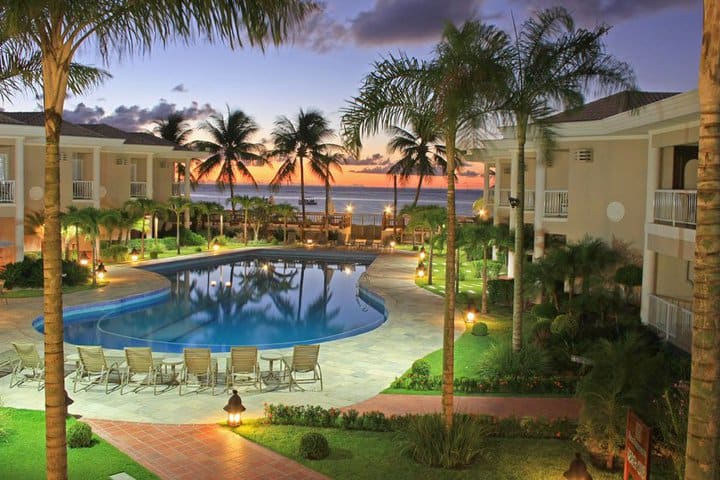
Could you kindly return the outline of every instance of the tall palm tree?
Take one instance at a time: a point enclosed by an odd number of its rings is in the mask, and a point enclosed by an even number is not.
[[[478,126],[494,105],[497,85],[502,77],[500,65],[508,40],[506,35],[494,27],[470,20],[459,29],[452,25],[446,26],[440,43],[436,46],[434,56],[430,61],[422,61],[400,54],[375,63],[373,72],[365,77],[358,96],[352,99],[342,112],[343,134],[347,144],[359,153],[362,136],[374,134],[398,124],[407,124],[419,105],[427,105],[435,114],[435,119],[444,135],[447,167],[447,240],[448,244],[447,265],[455,264],[456,211],[455,206],[455,176],[458,140]],[[455,272],[451,267],[446,273],[445,308],[443,327],[443,367],[442,410],[445,425],[449,430],[453,421],[454,343],[455,291]]]
[[[159,210],[161,209],[161,205],[155,200],[143,198],[139,198],[137,199],[130,199],[124,203],[123,208],[141,220],[141,258],[144,259],[145,247],[145,241],[147,237],[147,233],[146,222],[147,218],[155,214]],[[151,225],[149,229],[153,229]]]
[[[443,174],[447,174],[447,163],[445,157],[445,147],[438,143],[442,138],[442,134],[435,120],[433,111],[423,109],[410,117],[410,130],[395,126],[391,127],[388,131],[392,136],[388,144],[388,150],[392,153],[400,152],[401,157],[387,172],[392,175],[398,175],[401,181],[405,182],[413,175],[418,176],[418,182],[412,206],[416,206],[419,199],[420,191],[423,182],[429,182],[440,170]]]
[[[265,146],[261,143],[252,143],[250,139],[259,131],[259,127],[253,119],[240,110],[230,111],[228,107],[228,115],[227,120],[220,116],[211,116],[200,128],[211,137],[211,141],[197,141],[192,144],[202,150],[209,150],[212,154],[201,162],[196,168],[198,180],[215,175],[216,184],[222,189],[229,185],[230,198],[234,197],[234,186],[239,177],[244,177],[257,187],[257,183],[248,167],[249,164],[265,164]],[[235,212],[233,204],[233,217]]]
[[[342,171],[340,164],[343,160],[343,156],[339,153],[323,156],[320,162],[311,162],[310,165],[312,171],[320,180],[324,182],[325,191],[324,214],[324,229],[325,242],[327,243],[329,239],[329,226],[331,183],[335,182],[333,171]]]
[[[427,281],[428,285],[433,285],[433,269],[434,249],[436,242],[435,236],[440,228],[448,221],[446,208],[440,207],[436,205],[430,205],[426,206],[418,206],[414,207],[410,206],[403,208],[401,212],[404,215],[410,215],[410,220],[408,226],[410,228],[420,227],[429,231],[429,236],[428,241],[429,245],[428,266],[428,274]],[[453,264],[447,263],[446,273],[451,270]]]
[[[500,108],[504,118],[514,124],[517,143],[518,169],[516,193],[518,204],[514,211],[516,224],[515,235],[516,252],[523,252],[524,238],[524,225],[525,165],[525,147],[528,135],[537,135],[537,140],[549,147],[552,135],[549,117],[558,109],[569,109],[581,106],[584,100],[583,94],[590,86],[596,86],[599,91],[608,93],[620,89],[635,89],[634,76],[630,67],[607,53],[603,41],[610,27],[601,25],[592,30],[575,28],[573,19],[567,10],[561,7],[544,9],[523,23],[513,43],[507,49],[505,71],[508,77],[502,84],[504,101]],[[522,345],[523,286],[522,282],[524,255],[517,253],[514,257],[513,322],[512,344],[514,351],[519,351]]]
[[[256,197],[251,197],[247,195],[240,196],[231,196],[228,200],[231,204],[233,212],[233,218],[237,204],[241,206],[243,210],[243,241],[247,246],[248,240],[248,233],[247,231],[249,219],[249,213],[254,201]]]
[[[97,285],[96,268],[99,252],[99,243],[101,232],[101,228],[104,228],[104,225],[112,224],[119,215],[117,211],[111,209],[105,210],[98,209],[94,207],[84,207],[78,211],[78,215],[80,222],[80,227],[87,239],[91,243],[92,271],[92,277],[93,285]]]
[[[720,240],[718,228],[720,221],[720,134],[717,127],[720,122],[720,40],[720,5],[711,0],[705,0],[704,5],[704,18],[699,80],[700,120],[698,175],[697,220],[695,251],[695,281],[694,288],[691,384],[686,459],[685,480],[695,480],[720,477],[720,362],[720,294]]]
[[[287,228],[288,220],[294,217],[297,211],[296,207],[290,204],[283,203],[274,205],[272,209],[276,215],[282,218],[283,224],[283,243],[286,244],[287,242]]]
[[[190,200],[184,197],[174,196],[169,198],[165,205],[167,211],[172,213],[175,215],[176,233],[176,242],[177,254],[180,255],[180,215],[190,208],[192,204]]]
[[[206,216],[207,241],[208,251],[211,247],[211,224],[210,220],[212,215],[217,214],[222,214],[224,208],[219,204],[215,202],[209,202],[204,201],[200,202],[195,202],[192,204],[192,208],[195,212],[197,214],[201,216],[204,215]]]
[[[168,115],[167,118],[154,121],[154,126],[152,130],[153,134],[159,137],[179,145],[184,146],[189,143],[189,138],[192,134],[193,130],[180,112],[175,112]],[[184,180],[186,174],[185,169],[185,163],[181,162],[176,166],[177,182]],[[191,188],[196,189],[198,181],[194,174],[189,171]]]
[[[306,220],[304,160],[308,160],[314,173],[321,178],[325,171],[324,165],[325,157],[330,154],[331,144],[325,143],[333,134],[333,130],[329,128],[329,122],[319,111],[310,109],[306,111],[300,110],[294,122],[286,116],[281,116],[276,122],[271,135],[274,143],[274,148],[270,156],[284,160],[269,185],[274,188],[278,188],[284,182],[290,182],[295,176],[299,167],[301,193],[300,198],[302,217],[300,228],[301,242],[305,239],[304,232]]]
[[[497,234],[497,228],[490,222],[482,222],[473,224],[464,225],[460,234],[465,237],[466,250],[475,251],[480,250],[482,257],[482,274],[481,313],[486,314],[488,302],[488,291],[487,287],[488,279],[488,251],[494,245]]]
[[[75,262],[80,260],[80,233],[83,220],[80,214],[81,209],[71,204],[62,215],[61,220],[61,224],[66,228],[73,227],[75,236],[76,252]],[[47,219],[45,219],[45,223],[47,223]]]
[[[210,42],[226,42],[231,46],[242,47],[245,43],[262,48],[269,43],[279,44],[286,39],[289,30],[315,8],[314,4],[305,0],[267,0],[261,3],[244,0],[190,0],[179,2],[172,0],[151,0],[140,2],[119,2],[112,0],[77,0],[69,3],[52,0],[29,0],[4,2],[0,5],[0,32],[17,44],[17,52],[41,52],[46,148],[44,199],[46,222],[43,253],[44,275],[45,362],[46,368],[45,396],[46,402],[46,466],[48,479],[66,479],[67,475],[62,307],[59,146],[63,112],[68,89],[74,88],[69,75],[76,51],[84,49],[96,52],[106,62],[116,55],[149,52],[154,46],[175,40],[190,41],[200,37]]]

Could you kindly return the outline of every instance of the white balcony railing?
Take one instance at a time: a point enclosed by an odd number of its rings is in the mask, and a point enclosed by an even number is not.
[[[15,203],[15,180],[2,180],[0,183],[0,203]]]
[[[534,210],[535,204],[535,194],[534,190],[525,190],[525,200],[524,204],[525,210]],[[500,189],[500,197],[499,206],[506,207],[510,206],[511,189]],[[493,195],[493,201],[494,199],[494,193]]]
[[[184,184],[183,182],[174,182],[172,186],[172,196],[184,196],[185,193]]]
[[[92,200],[93,196],[93,181],[77,180],[73,180],[73,200]]]
[[[147,187],[146,182],[138,182],[134,181],[130,183],[130,198],[146,198]]]
[[[688,228],[695,228],[697,208],[697,190],[656,190],[654,197],[654,222],[657,223]]]
[[[654,295],[649,295],[649,304],[648,323],[657,329],[664,337],[668,341],[690,353],[691,348],[693,317],[693,312],[679,302],[672,299],[659,297]]]
[[[489,207],[490,205],[494,205],[495,193],[494,188],[491,188],[484,192],[485,205]]]
[[[568,214],[568,190],[546,190],[545,193],[544,217],[557,218],[567,218]]]

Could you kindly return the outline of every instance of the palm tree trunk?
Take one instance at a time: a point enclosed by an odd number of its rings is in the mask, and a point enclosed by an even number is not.
[[[329,171],[329,166],[328,164],[325,180],[325,216],[324,223],[325,239],[325,243],[329,243],[329,200],[330,196]]]
[[[397,175],[393,175],[393,233],[393,240],[397,241]]]
[[[720,64],[720,6],[714,1],[705,0],[704,5],[704,24],[699,81],[700,115],[699,152],[697,190],[697,221],[695,251],[694,311],[692,345],[692,362],[686,458],[685,480],[720,479],[720,322],[720,294],[720,229],[720,151]]]
[[[79,262],[80,260],[80,241],[79,228],[79,224],[76,223],[74,226],[75,226],[76,247],[76,261]]]
[[[418,184],[416,188],[416,190],[414,200],[412,204],[412,208],[416,206],[419,200],[419,197],[422,184],[424,178],[424,174],[420,174]]]
[[[433,271],[433,252],[434,254],[433,246],[434,242],[433,241],[433,227],[430,228],[429,243],[428,278],[428,285],[432,285],[433,283],[432,275]],[[446,264],[446,276],[448,271],[447,262]]]
[[[487,303],[488,299],[487,288],[488,275],[487,268],[487,249],[488,251],[487,245],[483,245],[483,256],[482,279],[481,309],[481,314],[487,314]]]
[[[145,215],[143,214],[142,226],[141,239],[141,258],[144,259],[145,257],[145,244],[146,232],[145,219]]]
[[[177,255],[180,255],[180,215],[181,211],[179,210],[175,212],[176,214],[176,241]]]
[[[526,139],[525,124],[520,118],[517,128],[518,149],[517,200],[518,204],[515,210],[515,245],[514,266],[513,293],[512,349],[514,352],[518,352],[522,347],[522,328],[523,298],[522,281],[523,277],[524,243],[524,207],[525,185],[525,143]]]
[[[301,189],[301,200],[302,218],[302,222],[300,227],[300,231],[301,243],[305,243],[305,233],[306,211],[305,201],[304,178],[304,173],[303,158],[301,155],[299,158],[300,167]]]
[[[207,216],[207,240],[208,250],[212,249],[211,248],[211,230],[210,213],[208,213]]]
[[[231,201],[234,197],[234,187],[233,182],[231,177],[229,184],[230,194],[231,204],[232,216],[232,220],[235,221],[235,214],[236,212],[235,207],[235,202]]]
[[[249,206],[244,206],[244,216],[243,235],[243,239],[246,246],[248,243],[247,227],[248,223],[248,210]]]
[[[46,479],[51,480],[63,480],[67,478],[67,461],[65,421],[66,411],[64,381],[65,381],[63,340],[61,235],[60,214],[60,187],[59,144],[62,115],[67,88],[67,64],[58,63],[62,61],[47,54],[43,59],[43,76],[46,146],[44,197],[45,231],[43,242],[43,273],[44,277],[43,298],[44,327],[45,391],[46,465]]]
[[[454,370],[454,341],[455,307],[456,294],[454,289],[455,273],[453,268],[446,268],[445,289],[445,307],[443,327],[442,398],[442,412],[445,426],[448,431],[452,428],[453,422]],[[447,182],[448,186],[447,193],[447,243],[448,249],[446,259],[446,265],[454,265],[455,261],[456,228],[455,223],[456,219],[455,202],[455,181],[454,177],[455,165],[455,147],[456,133],[455,122],[450,122],[451,127],[448,129],[446,142],[447,160]]]

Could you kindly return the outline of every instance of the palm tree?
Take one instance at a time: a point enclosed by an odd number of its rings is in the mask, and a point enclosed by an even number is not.
[[[488,256],[488,251],[495,243],[497,233],[497,229],[492,223],[486,222],[464,225],[460,233],[464,237],[467,250],[471,251],[479,249],[482,253],[482,259],[483,263],[481,276],[482,280],[481,309],[481,313],[487,314],[488,294],[487,286],[488,280],[488,270],[487,266]]]
[[[176,233],[176,242],[177,254],[180,255],[180,215],[190,208],[192,204],[190,200],[184,197],[174,196],[169,198],[165,205],[167,211],[171,212],[175,215]]]
[[[289,204],[284,203],[280,204],[273,205],[273,210],[275,214],[282,218],[283,224],[283,243],[286,244],[287,242],[287,228],[288,220],[294,217],[297,211],[297,208]]]
[[[116,210],[103,210],[92,207],[86,207],[79,210],[77,214],[80,222],[80,227],[91,245],[92,261],[92,275],[93,285],[97,285],[96,267],[99,251],[99,241],[101,233],[101,226],[114,222],[119,215]]]
[[[83,220],[80,214],[81,209],[71,204],[63,214],[62,213],[61,224],[66,228],[71,226],[73,227],[76,240],[76,261],[80,261],[80,235],[81,225]]]
[[[717,320],[720,316],[720,304],[717,293],[720,289],[720,256],[719,251],[720,197],[717,193],[720,189],[720,133],[717,128],[720,111],[720,70],[717,65],[720,54],[720,6],[715,1],[705,0],[704,5],[704,18],[699,80],[700,118],[698,177],[697,220],[695,250],[695,281],[694,288],[691,384],[686,459],[685,480],[694,480],[720,477],[720,432],[717,427],[720,423],[720,325]]]
[[[444,135],[445,155],[447,166],[447,232],[448,252],[446,260],[449,266],[455,263],[456,212],[455,207],[455,177],[458,137],[478,126],[493,106],[498,83],[503,76],[499,66],[508,41],[506,35],[494,27],[472,21],[466,23],[459,29],[452,25],[445,26],[441,42],[436,46],[434,58],[429,61],[422,61],[400,54],[375,63],[373,72],[365,77],[358,96],[352,99],[342,113],[343,135],[347,144],[359,153],[362,136],[374,134],[398,124],[408,124],[413,112],[424,105],[435,114],[436,121]],[[453,421],[454,343],[455,291],[455,269],[448,269],[445,281],[445,309],[443,325],[443,369],[442,410],[445,426],[450,429]]]
[[[251,226],[253,230],[253,238],[256,243],[259,239],[259,234],[262,227],[270,218],[272,206],[267,199],[260,197],[253,197],[249,210],[252,221],[251,222]]]
[[[319,179],[324,182],[325,190],[325,197],[324,228],[325,242],[327,243],[329,239],[329,215],[331,183],[335,181],[332,170],[338,171],[342,171],[340,163],[343,159],[342,155],[338,153],[331,155],[325,155],[322,159],[319,165],[315,162],[311,162],[310,165],[311,169]]]
[[[196,168],[198,180],[205,178],[211,175],[217,175],[215,181],[221,189],[228,185],[230,190],[230,198],[234,197],[234,186],[239,176],[250,180],[253,185],[258,186],[248,167],[249,164],[265,164],[265,146],[261,143],[252,143],[249,139],[258,132],[259,127],[255,121],[240,110],[230,111],[228,107],[228,116],[227,121],[222,117],[213,115],[201,126],[201,130],[209,134],[212,140],[208,141],[198,141],[193,143],[198,149],[211,151],[211,155],[201,162]],[[235,212],[233,204],[233,217]]]
[[[545,144],[548,150],[551,140],[550,117],[558,107],[565,109],[577,108],[583,104],[583,93],[589,86],[596,85],[600,91],[611,92],[618,89],[633,89],[635,85],[633,73],[628,65],[617,60],[606,52],[603,40],[609,30],[609,26],[601,25],[592,30],[576,29],[571,15],[562,6],[543,10],[524,22],[514,42],[507,49],[505,70],[507,77],[503,85],[501,111],[504,117],[514,124],[517,143],[518,171],[516,192],[518,203],[514,213],[517,227],[515,231],[515,252],[523,252],[523,239],[525,181],[525,144],[529,134],[537,134],[540,142]],[[523,254],[515,254],[514,259],[513,321],[512,343],[514,351],[519,351],[522,345],[523,277]]]
[[[417,207],[408,206],[402,209],[402,214],[411,216],[408,226],[412,228],[421,227],[429,231],[428,277],[427,284],[432,286],[433,280],[432,276],[433,270],[434,247],[436,243],[435,239],[435,235],[440,228],[447,223],[447,209],[434,205],[427,206],[415,206]],[[454,264],[446,263],[446,276],[453,268]],[[452,289],[456,288],[453,282]]]
[[[141,258],[144,259],[145,247],[145,240],[147,236],[147,232],[146,223],[147,217],[154,215],[157,211],[161,209],[161,205],[156,200],[142,198],[127,200],[122,207],[133,215],[131,216],[138,217],[141,221]]]
[[[420,191],[423,182],[429,182],[439,169],[443,174],[447,174],[447,163],[444,156],[445,152],[445,147],[437,142],[441,141],[442,134],[435,121],[434,113],[429,110],[423,109],[418,112],[414,112],[410,119],[411,131],[397,126],[392,126],[387,133],[393,135],[388,144],[388,150],[392,153],[400,152],[402,156],[387,172],[392,175],[398,175],[402,182],[406,182],[412,174],[418,176],[418,182],[412,206],[416,206],[419,199]]]
[[[231,196],[228,200],[231,204],[233,212],[233,218],[234,216],[236,207],[239,203],[243,210],[243,240],[246,245],[248,244],[248,237],[247,230],[249,219],[249,212],[253,204],[255,197],[251,197],[247,195],[241,196]]]
[[[189,145],[189,137],[193,134],[193,130],[180,112],[175,112],[168,115],[166,119],[157,120],[153,122],[154,126],[152,132],[157,136],[181,146]],[[177,181],[183,180],[186,174],[185,169],[185,163],[181,162],[176,166]],[[190,184],[193,189],[197,188],[198,181],[190,170]]]
[[[39,51],[41,56],[46,147],[44,202],[46,221],[43,258],[44,268],[44,309],[45,331],[46,467],[48,480],[67,478],[63,336],[62,308],[59,144],[63,112],[68,90],[77,85],[70,76],[71,66],[77,50],[96,51],[105,62],[115,55],[149,52],[154,46],[176,40],[190,41],[201,36],[211,42],[226,42],[232,46],[242,47],[244,43],[262,48],[269,43],[279,44],[286,39],[289,30],[315,9],[315,4],[304,0],[267,0],[261,4],[244,0],[187,1],[151,0],[140,2],[118,2],[104,1],[99,5],[97,0],[81,0],[70,2],[42,0],[15,1],[0,4],[0,32],[14,43],[12,51],[23,52]]]
[[[206,216],[207,239],[208,251],[211,247],[211,224],[210,219],[212,215],[216,214],[220,214],[224,211],[223,206],[215,202],[209,202],[203,201],[201,202],[195,202],[192,204],[192,208],[195,212],[197,214],[201,216],[204,215]]]
[[[310,110],[304,111],[300,109],[295,123],[284,115],[275,122],[275,127],[271,133],[275,147],[270,156],[284,160],[269,185],[274,188],[278,188],[284,182],[290,182],[296,174],[299,166],[301,194],[300,198],[302,217],[300,228],[301,241],[304,242],[304,232],[306,221],[305,188],[304,161],[309,160],[312,170],[318,177],[322,178],[326,169],[324,167],[325,157],[330,154],[333,146],[325,142],[334,133],[329,127],[329,121],[317,110]]]

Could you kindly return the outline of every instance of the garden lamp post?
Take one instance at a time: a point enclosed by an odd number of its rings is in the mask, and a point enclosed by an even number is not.
[[[419,258],[421,262],[425,260],[426,256],[426,251],[424,246],[422,246],[419,252]]]
[[[95,270],[98,279],[103,280],[107,272],[107,270],[102,261],[103,260],[100,260]]]
[[[82,252],[82,253],[79,260],[80,265],[85,266],[87,266],[89,262],[89,258],[86,252]]]
[[[421,262],[420,262],[417,267],[416,270],[416,277],[420,279],[425,277],[426,272],[424,264]]]
[[[479,312],[474,302],[470,300],[465,311],[465,321],[468,326],[472,326],[477,320]]]
[[[213,251],[216,252],[218,251],[220,247],[219,243],[217,239],[215,239],[212,246]]]
[[[241,413],[245,411],[246,409],[242,403],[241,399],[238,394],[237,390],[232,390],[232,395],[229,399],[227,405],[222,409],[227,412],[227,420],[228,426],[233,427],[239,426],[242,422],[241,421]]]
[[[131,261],[133,262],[137,262],[139,258],[139,253],[137,249],[135,248],[133,248],[130,254]]]

